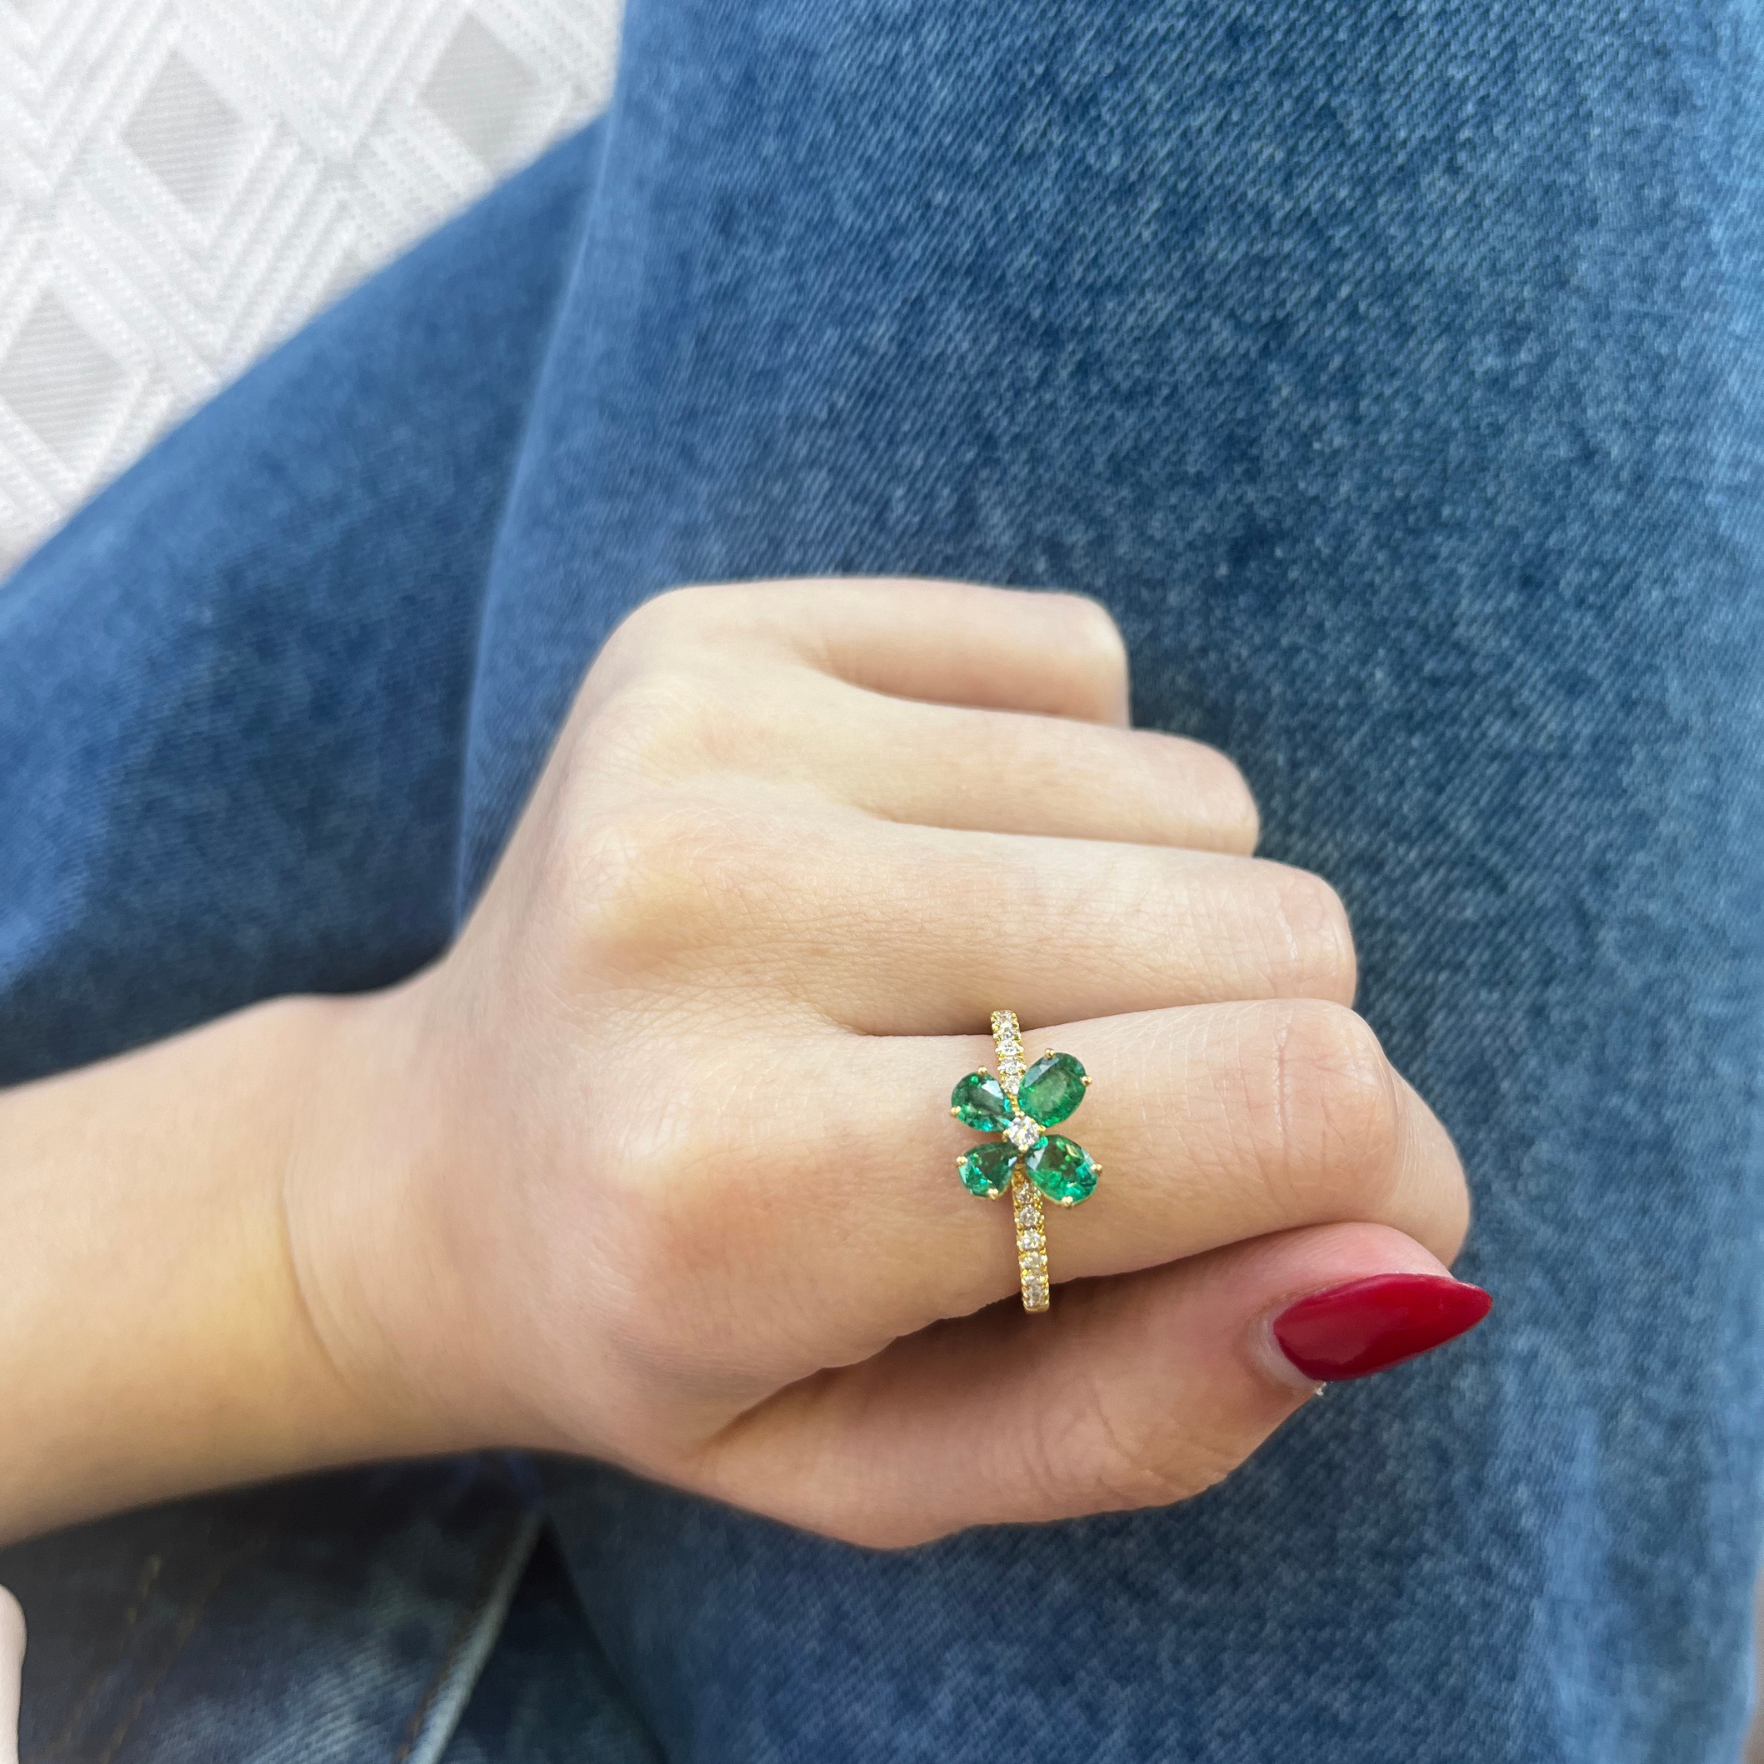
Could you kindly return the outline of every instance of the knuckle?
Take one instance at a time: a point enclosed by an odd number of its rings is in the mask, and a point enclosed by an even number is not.
[[[720,719],[710,681],[701,675],[670,666],[645,668],[633,673],[597,704],[572,749],[571,768],[576,775],[598,776],[609,771],[635,772],[651,778],[672,773],[703,753],[707,737]]]
[[[1422,1099],[1399,1076],[1397,1086],[1407,1127],[1406,1150],[1399,1185],[1399,1215],[1394,1221],[1449,1266],[1462,1248],[1471,1224],[1472,1200],[1460,1155],[1448,1132]]]
[[[608,1236],[620,1246],[619,1264],[627,1270],[633,1289],[654,1294],[666,1293],[680,1285],[694,1286],[703,1273],[707,1250],[715,1242],[713,1223],[702,1203],[714,1202],[714,1194],[694,1177],[694,1163],[676,1145],[664,1157],[629,1157],[622,1170],[605,1184]]]
[[[1049,1406],[1045,1423],[1032,1433],[1028,1476],[1045,1512],[1067,1515],[1081,1512],[1133,1510],[1171,1505],[1191,1498],[1220,1481],[1241,1463],[1243,1454],[1144,1407],[1128,1408],[1105,1374],[1092,1374],[1072,1380],[1065,1405]],[[1083,1442],[1076,1454],[1072,1443]]]
[[[1221,848],[1247,856],[1254,851],[1259,841],[1260,827],[1259,808],[1247,779],[1235,762],[1219,750],[1201,743],[1189,743],[1196,757],[1189,768],[1195,777],[1195,790],[1205,823],[1216,831]]]
[[[1145,787],[1180,834],[1168,840],[1174,845],[1244,857],[1252,855],[1259,840],[1260,814],[1251,787],[1239,767],[1221,750],[1190,738],[1151,729],[1134,729],[1129,734],[1145,766]]]
[[[1428,1246],[1448,1267],[1456,1260],[1469,1234],[1472,1212],[1470,1192],[1461,1167],[1455,1162],[1440,1188],[1435,1204],[1435,1218],[1432,1222],[1433,1242]]]
[[[705,618],[715,591],[705,586],[689,585],[665,590],[640,603],[625,616],[608,641],[645,646],[671,640],[697,627]]]
[[[1124,637],[1116,620],[1101,602],[1081,594],[1063,593],[1054,597],[1072,620],[1075,648],[1100,668],[1106,669],[1118,676],[1125,676],[1128,664],[1128,652]]]
[[[610,977],[648,968],[685,946],[692,946],[717,907],[716,872],[720,854],[728,850],[719,812],[691,801],[667,800],[627,812],[581,818],[573,822],[555,843],[549,898],[566,903],[572,956],[591,975]]]
[[[711,1313],[704,1295],[724,1290],[732,1198],[715,1173],[727,1157],[711,1123],[689,1113],[636,1130],[626,1127],[616,1145],[595,1146],[598,1262],[616,1273],[616,1285],[602,1290],[599,1301],[601,1318],[626,1364],[659,1375],[701,1361],[729,1319]]]
[[[1274,958],[1277,970],[1293,993],[1350,1006],[1358,983],[1356,953],[1348,913],[1337,891],[1319,875],[1287,866],[1269,864],[1267,872],[1273,885]]]
[[[763,592],[749,585],[686,585],[659,593],[630,610],[608,636],[589,671],[581,699],[589,704],[636,676],[654,668],[675,667],[727,651],[732,639],[752,617]]]
[[[584,693],[592,698],[594,688],[608,682],[623,681],[652,664],[658,656],[665,656],[686,640],[693,621],[692,590],[673,589],[649,598],[628,611],[607,636],[589,671]]]
[[[1396,1180],[1401,1136],[1401,1115],[1396,1078],[1370,1025],[1343,1005],[1308,999],[1288,1002],[1276,1015],[1270,1072],[1274,1094],[1266,1117],[1274,1121],[1277,1141],[1270,1158],[1298,1215],[1306,1217],[1378,1218],[1389,1208]]]
[[[796,996],[802,974],[793,950],[825,948],[822,938],[838,934],[837,915],[830,915],[828,858],[806,822],[787,818],[764,826],[710,789],[679,788],[652,793],[636,804],[582,819],[564,831],[544,890],[552,911],[561,914],[569,980],[584,991],[617,990],[634,983],[680,982],[699,1000],[766,991],[772,997]]]
[[[1060,593],[1043,596],[1044,600],[1061,615],[1058,648],[1074,678],[1086,688],[1097,710],[1110,714],[1124,703],[1129,670],[1129,657],[1125,639],[1112,614],[1100,602],[1078,594]]]

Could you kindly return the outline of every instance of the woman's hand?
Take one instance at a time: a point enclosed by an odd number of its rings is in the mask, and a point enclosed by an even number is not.
[[[420,1417],[425,1440],[579,1450],[804,1526],[875,1545],[908,1544],[975,1522],[1042,1519],[1180,1500],[1241,1463],[1315,1388],[1278,1350],[1269,1321],[1296,1297],[1372,1275],[1443,1272],[1466,1231],[1467,1196],[1450,1140],[1353,1012],[1354,952],[1340,901],[1317,877],[1253,858],[1257,815],[1242,777],[1218,752],[1128,726],[1124,645],[1105,612],[1083,599],[932,582],[821,581],[682,590],[649,603],[620,627],[594,666],[503,861],[456,949],[416,981],[339,1013],[285,1189],[294,1269],[320,1342],[364,1408]],[[1104,1171],[1090,1203],[1051,1216],[1052,1315],[1023,1314],[1009,1211],[971,1198],[954,1166],[976,1137],[947,1113],[954,1080],[990,1062],[992,1009],[1016,1010],[1030,1046],[1075,1053],[1095,1080],[1074,1130]]]
[[[1378,1275],[1442,1276],[1465,1231],[1466,1195],[1450,1141],[1352,1013],[1353,953],[1340,903],[1320,880],[1251,858],[1256,816],[1241,778],[1216,752],[1127,727],[1121,639],[1090,602],[950,584],[840,581],[683,590],[639,610],[596,662],[506,856],[456,949],[424,975],[379,996],[273,1001],[124,1057],[0,1094],[0,1379],[13,1425],[0,1464],[0,1538],[208,1486],[370,1458],[510,1444],[583,1451],[843,1538],[905,1544],[979,1521],[1045,1518],[1180,1499],[1226,1474],[1304,1399],[1327,1368],[1305,1296]],[[1009,1212],[969,1197],[954,1168],[975,1137],[946,1113],[951,1086],[989,1058],[992,1009],[1015,1009],[1041,1047],[1077,1054],[1095,1081],[1075,1130],[1105,1171],[1094,1199],[1052,1219],[1053,1314],[1022,1313]],[[1450,1334],[1437,1321],[1362,1356],[1362,1367]],[[1473,1321],[1465,1290],[1443,1281],[1428,1293]]]

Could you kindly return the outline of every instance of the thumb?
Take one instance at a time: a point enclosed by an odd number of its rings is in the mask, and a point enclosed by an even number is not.
[[[17,1736],[20,1695],[20,1676],[26,1636],[23,1614],[15,1598],[5,1588],[0,1588],[0,1764],[18,1764]]]
[[[1393,1228],[1333,1223],[1258,1238],[1155,1269],[1057,1288],[1051,1315],[1026,1316],[1015,1301],[905,1337],[865,1364],[824,1373],[784,1391],[722,1436],[708,1461],[713,1493],[851,1541],[882,1547],[912,1545],[973,1524],[1048,1520],[1173,1503],[1200,1492],[1236,1468],[1328,1378],[1359,1377],[1440,1345],[1480,1322],[1491,1304],[1483,1290],[1455,1281],[1433,1254]]]

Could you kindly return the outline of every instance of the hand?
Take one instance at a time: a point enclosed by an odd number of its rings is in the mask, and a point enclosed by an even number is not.
[[[1317,877],[1253,858],[1257,815],[1244,781],[1224,756],[1189,741],[1128,728],[1125,649],[1107,614],[1085,599],[933,582],[824,581],[678,590],[635,612],[595,663],[503,861],[454,951],[415,982],[354,1008],[286,1190],[295,1264],[318,1332],[346,1380],[398,1407],[438,1413],[456,1441],[575,1450],[841,1538],[904,1545],[977,1522],[1044,1519],[1172,1501],[1200,1491],[1243,1461],[1315,1388],[1276,1348],[1268,1321],[1295,1297],[1370,1275],[1443,1272],[1467,1229],[1467,1196],[1450,1140],[1352,1011],[1355,959],[1342,905]],[[976,1137],[947,1114],[954,1080],[992,1061],[988,1014],[1015,1009],[1030,1045],[1076,1054],[1095,1081],[1073,1130],[1104,1170],[1093,1200],[1050,1217],[1051,1315],[1022,1313],[1008,1211],[969,1196],[954,1166]]]

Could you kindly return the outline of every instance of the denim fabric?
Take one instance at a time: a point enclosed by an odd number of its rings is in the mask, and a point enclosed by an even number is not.
[[[256,371],[79,518],[0,594],[0,1062],[10,1077],[69,1063],[277,989],[373,985],[439,949],[493,863],[584,665],[625,609],[673,582],[794,572],[907,572],[1086,589],[1112,606],[1133,649],[1136,720],[1221,744],[1258,791],[1268,853],[1326,874],[1355,916],[1366,1015],[1460,1141],[1478,1209],[1463,1272],[1496,1292],[1493,1322],[1438,1358],[1331,1392],[1218,1490],[1178,1508],[867,1556],[589,1466],[546,1466],[550,1505],[591,1630],[606,1719],[671,1761],[1304,1760],[1715,1764],[1739,1746],[1764,1460],[1764,1190],[1758,1171],[1764,611],[1764,15],[1746,6],[1098,0],[952,6],[921,0],[630,0],[618,91],[603,122]]]
[[[542,1523],[493,1470],[474,1463],[414,1470],[357,1472],[132,1514],[7,1551],[6,1578],[28,1610],[33,1678],[21,1720],[21,1764],[300,1764],[369,1758],[435,1764],[458,1726],[462,1706],[499,1635]]]
[[[450,936],[463,724],[487,561],[593,163],[593,137],[572,142],[324,316],[159,446],[0,587],[0,1084],[78,1064],[260,998],[298,990],[351,990],[388,982],[430,959]]]
[[[572,246],[596,148],[588,136],[564,146],[318,321],[167,441],[0,587],[0,1085],[77,1064],[277,992],[371,987],[432,957],[450,934],[461,742],[479,599],[506,484]],[[483,1718],[452,1735],[533,1535],[533,1484],[494,1465],[389,1470],[132,1515],[0,1553],[0,1581],[21,1594],[30,1624],[22,1729],[24,1764],[433,1764],[451,1738],[494,1737],[498,1764],[552,1764],[520,1695],[519,1670],[561,1626],[515,1598],[514,1647],[489,1682]],[[544,1678],[579,1682],[580,1640]]]
[[[629,1705],[585,1619],[562,1555],[549,1532],[540,1540],[510,1608],[506,1626],[443,1756],[443,1764],[663,1764],[660,1751]]]

